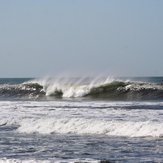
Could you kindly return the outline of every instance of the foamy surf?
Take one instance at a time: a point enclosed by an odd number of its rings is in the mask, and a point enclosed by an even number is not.
[[[26,133],[31,133],[50,134],[54,133],[67,134],[94,134],[94,135],[98,134],[112,136],[116,136],[135,137],[161,137],[163,136],[163,132],[162,127],[163,129],[163,123],[153,122],[134,122],[130,121],[126,122],[122,121],[113,121],[89,119],[78,118],[64,119],[55,119],[57,118],[46,119],[42,118],[44,119],[35,120],[29,119],[31,120],[26,120],[21,123],[20,122],[20,126],[17,131],[19,132]]]
[[[163,137],[163,130],[162,132],[163,125],[162,120],[163,116],[162,112],[163,104],[162,102],[94,102],[82,102],[60,101],[52,102],[54,101],[42,102],[26,101],[20,102],[5,102],[0,102],[1,108],[0,123],[0,127],[12,126],[16,127],[16,132],[21,133],[25,133],[32,134],[30,133],[46,134],[48,135],[57,133],[62,134],[67,134],[88,135],[86,134],[93,135],[117,136],[134,137]]]
[[[101,163],[101,161],[92,159],[87,158],[89,159],[64,159],[66,160],[62,159],[58,159],[56,157],[56,159],[54,158],[50,160],[45,160],[29,159],[24,160],[22,159],[23,160],[19,159],[12,159],[2,158],[1,160],[0,158],[0,163],[80,163],[78,162],[83,163]],[[109,163],[109,161],[107,162]]]

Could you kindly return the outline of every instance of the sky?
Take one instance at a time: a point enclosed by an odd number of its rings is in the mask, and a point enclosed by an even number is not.
[[[163,0],[77,0],[5,0],[0,2],[0,77],[42,77],[47,75],[54,76],[60,74],[90,75],[95,74],[99,75],[104,74],[115,76],[163,76]]]

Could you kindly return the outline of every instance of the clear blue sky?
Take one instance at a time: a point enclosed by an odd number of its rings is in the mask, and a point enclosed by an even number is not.
[[[53,75],[62,73],[91,74],[109,74],[121,76],[163,76],[163,0],[25,0],[4,0],[0,2],[0,77],[39,77],[47,75]]]

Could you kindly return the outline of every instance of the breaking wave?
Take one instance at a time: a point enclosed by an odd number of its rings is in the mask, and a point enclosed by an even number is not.
[[[153,83],[141,82],[129,81],[115,80],[111,78],[91,80],[87,78],[79,79],[64,79],[66,78],[53,79],[47,78],[49,79],[41,80],[33,80],[25,83],[12,85],[6,84],[4,84],[0,85],[0,96],[1,98],[5,97],[32,98],[45,98],[49,97],[60,98],[75,98],[79,97],[88,98],[102,98],[110,100],[158,100],[163,98],[163,84]]]

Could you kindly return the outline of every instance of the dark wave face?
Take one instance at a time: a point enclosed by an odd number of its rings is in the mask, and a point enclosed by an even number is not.
[[[96,98],[104,98],[114,100],[159,100],[163,99],[163,85],[146,83],[141,83],[123,82],[116,82],[116,81],[109,84],[99,86],[99,87],[92,88],[88,94],[85,96],[88,96]]]
[[[89,81],[83,80],[57,79],[48,79],[44,80],[33,80],[26,82],[15,84],[16,82],[13,84],[0,84],[0,99],[10,98],[31,99],[46,99],[49,97],[52,99],[61,98],[65,99],[70,98],[81,98],[85,99],[90,98],[94,99],[115,100],[163,100],[163,84],[160,82],[148,82],[115,80],[111,79],[99,80],[87,80]]]
[[[21,98],[23,99],[28,98],[39,98],[45,96],[45,92],[43,90],[43,86],[40,85],[36,83],[33,83],[29,84],[24,84],[10,85],[6,84],[4,85],[0,85],[0,97],[3,98]]]

